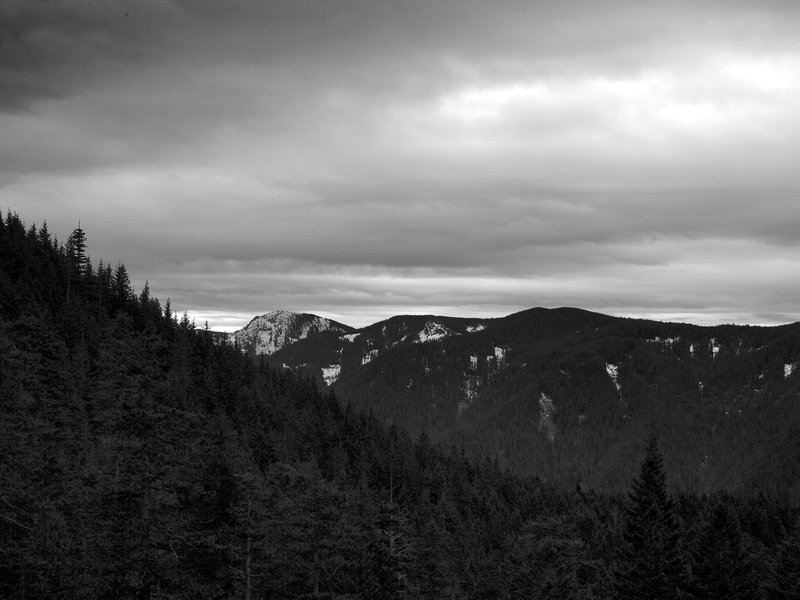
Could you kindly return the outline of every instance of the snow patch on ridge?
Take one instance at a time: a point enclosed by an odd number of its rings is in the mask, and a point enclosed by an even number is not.
[[[447,337],[458,334],[444,325],[432,320],[426,322],[423,328],[419,333],[413,343],[423,343],[431,341],[438,341]]]
[[[646,338],[644,342],[657,345],[662,353],[672,353],[677,345],[680,341],[681,337],[669,337],[663,338],[659,336],[656,336],[652,338]]]
[[[647,342],[654,343],[659,343],[665,346],[672,346],[680,341],[680,337],[674,337],[662,338],[659,336],[655,336],[654,338],[650,338],[646,339]]]
[[[472,326],[467,326],[465,330],[469,333],[473,333],[481,331],[485,329],[486,329],[486,325],[482,323]]]

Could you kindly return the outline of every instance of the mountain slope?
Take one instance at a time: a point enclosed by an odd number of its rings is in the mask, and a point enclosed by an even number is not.
[[[435,439],[467,448],[472,455],[493,457],[518,472],[543,476],[569,488],[577,483],[614,492],[625,488],[636,465],[636,450],[651,432],[662,438],[668,465],[676,475],[674,484],[681,489],[708,492],[718,489],[761,490],[798,496],[797,456],[787,449],[793,446],[800,417],[799,382],[796,367],[800,357],[800,325],[771,328],[731,326],[707,327],[615,318],[573,309],[534,309],[487,323],[483,330],[419,344],[396,343],[359,367],[342,361],[341,376],[333,386],[339,396],[416,432],[427,430]]]

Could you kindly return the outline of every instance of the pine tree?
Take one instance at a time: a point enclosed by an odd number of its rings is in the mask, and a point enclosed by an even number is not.
[[[171,326],[173,325],[174,315],[171,308],[171,301],[168,297],[166,303],[164,307],[164,320]]]
[[[88,260],[85,252],[86,248],[86,235],[79,222],[78,227],[71,233],[66,243],[67,263],[67,287],[66,298],[69,302],[72,281],[81,281],[84,274]]]
[[[133,297],[133,291],[130,284],[130,279],[124,264],[118,263],[113,275],[112,282],[112,304],[114,311],[127,309]]]
[[[162,317],[162,311],[160,303],[157,298],[152,297],[150,291],[149,282],[146,281],[143,289],[139,297],[139,313],[144,327],[150,326],[155,327],[160,321]]]
[[[679,549],[679,531],[672,504],[667,492],[663,463],[655,438],[648,443],[638,479],[634,481],[627,508],[624,538],[617,555],[616,584],[618,598],[635,600],[664,600],[681,597],[684,583],[684,561]]]
[[[78,277],[82,274],[82,271],[87,261],[87,257],[85,252],[87,244],[85,231],[81,227],[79,222],[78,227],[72,232],[67,241],[67,250],[71,266],[73,270],[73,274]]]
[[[42,246],[46,250],[50,250],[52,246],[52,241],[47,225],[46,220],[39,229],[39,240]]]

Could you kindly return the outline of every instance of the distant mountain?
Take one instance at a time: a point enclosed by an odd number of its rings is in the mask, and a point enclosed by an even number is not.
[[[361,329],[357,329],[313,314],[276,310],[253,319],[247,326],[229,335],[229,341],[236,343],[247,353],[272,357],[270,362],[303,374],[314,376],[327,386],[332,385],[344,373],[350,373],[369,363],[379,355],[399,345],[424,343],[443,340],[448,337],[466,335],[482,330],[493,319],[471,319],[414,315],[393,317]]]
[[[660,437],[674,485],[684,490],[710,492],[719,489],[770,492],[800,497],[800,324],[777,327],[725,326],[709,327],[618,318],[571,308],[550,309],[536,308],[497,319],[469,319],[435,316],[397,316],[358,330],[340,324],[306,331],[306,335],[285,335],[269,357],[269,361],[323,381],[342,399],[419,434],[423,429],[436,440],[465,448],[471,455],[491,457],[518,472],[540,476],[567,487],[580,485],[608,491],[625,490],[638,463],[637,449],[651,432]]]
[[[271,355],[288,346],[311,336],[316,336],[324,332],[332,332],[345,334],[354,331],[352,328],[328,319],[311,314],[277,310],[254,318],[243,328],[229,335],[229,341],[237,344],[245,351],[249,353]]]

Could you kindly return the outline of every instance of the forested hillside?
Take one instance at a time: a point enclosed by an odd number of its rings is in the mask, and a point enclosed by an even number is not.
[[[638,468],[643,440],[651,433],[659,436],[675,488],[700,494],[729,489],[756,496],[760,492],[800,499],[800,324],[766,327],[727,325],[710,327],[619,318],[571,308],[548,309],[536,308],[486,322],[479,331],[449,335],[422,343],[397,342],[355,369],[345,361],[350,344],[343,344],[341,377],[331,386],[342,397],[416,433],[426,429],[434,440],[466,448],[471,457],[491,456],[521,475],[539,476],[570,490],[577,484],[612,493],[624,491]],[[308,360],[298,352],[313,341],[305,341],[275,354],[274,360],[294,364]],[[430,315],[428,322],[444,320]]]
[[[377,598],[679,598],[800,598],[800,525],[797,508],[775,497],[668,495],[670,470],[665,471],[655,440],[636,447],[641,467],[627,495],[610,496],[583,489],[568,491],[502,470],[495,462],[467,460],[459,448],[440,448],[423,435],[413,437],[318,390],[314,382],[246,355],[157,300],[147,287],[135,294],[123,264],[91,263],[87,251],[89,238],[79,227],[60,245],[44,227],[28,226],[11,212],[0,223],[0,598]]]
[[[399,425],[415,436],[426,431],[435,442],[464,448],[472,459],[490,458],[521,475],[542,477],[570,490],[577,484],[610,493],[625,491],[638,466],[641,446],[648,435],[659,435],[675,489],[698,494],[735,489],[738,493],[779,495],[800,500],[800,323],[769,327],[738,325],[701,326],[615,317],[573,308],[533,308],[496,319],[469,319],[432,315],[399,315],[357,330],[313,315],[276,311],[258,317],[230,337],[248,354],[265,356],[269,364],[311,377],[360,409],[372,411],[382,421]]]

